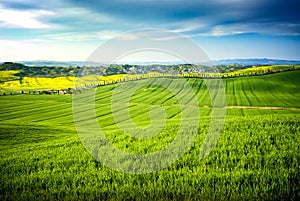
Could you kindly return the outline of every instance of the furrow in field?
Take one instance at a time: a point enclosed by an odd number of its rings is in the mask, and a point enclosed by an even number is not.
[[[250,81],[248,82],[249,86],[248,84],[249,90],[247,92],[247,94],[246,94],[248,97],[250,105],[259,105],[259,101],[257,97],[254,92],[255,92],[255,90],[251,82]]]
[[[147,104],[155,103],[155,100],[157,100],[157,97],[161,98],[163,94],[168,94],[168,91],[161,87],[158,87],[157,82],[156,80],[151,86],[144,89],[144,91],[141,91],[140,89],[138,97],[133,96],[131,99],[131,102],[140,102],[149,103]],[[172,81],[168,80],[168,84],[170,84],[170,82]],[[158,79],[157,79],[158,81],[160,80]]]
[[[145,91],[142,93],[136,93],[142,88],[139,88],[139,84],[138,82],[140,81],[136,80],[138,81],[132,81],[135,85],[133,86],[134,88],[137,84],[137,88],[138,87],[136,92],[133,95],[132,93],[131,100],[129,101],[134,102],[139,102],[139,100],[145,98],[143,97],[147,96],[147,92]],[[151,79],[147,82],[149,82],[149,86],[144,87],[145,89],[145,90],[149,88],[153,87],[153,83],[154,85],[157,79]],[[120,97],[121,98],[122,98],[121,94]],[[122,84],[121,82],[120,85]],[[126,82],[125,84],[127,84]],[[155,85],[154,87],[156,87]]]
[[[201,90],[203,90],[203,83],[204,83],[203,79],[198,79],[200,80],[194,79],[193,78],[192,85],[193,89],[195,89],[195,93],[196,95],[201,93]]]
[[[235,82],[234,81],[236,80],[230,79],[232,86],[232,93],[233,101],[233,105],[238,105],[237,92],[237,90]]]
[[[65,125],[69,125],[73,123],[73,118],[72,114],[53,114],[53,115],[48,117],[42,118],[37,119],[32,122],[49,125],[50,124]]]
[[[25,111],[29,108],[32,108],[33,106],[32,102],[27,102],[27,104],[24,102],[21,103],[23,104],[15,105],[9,105],[9,103],[2,104],[1,102],[1,110],[0,114],[13,113],[17,113],[19,111]],[[46,104],[42,102],[38,102],[34,104],[34,107],[40,107]]]
[[[35,107],[35,105],[31,105],[31,107],[25,108],[24,111],[23,109],[21,114],[20,111],[17,110],[14,112],[3,114],[0,115],[1,116],[6,118],[4,119],[17,119],[23,117],[37,115],[43,115],[50,111],[57,110],[61,108],[67,107],[63,104],[59,105],[49,105],[45,104],[43,105],[38,106],[40,107]],[[70,107],[70,106],[66,106],[68,107]]]
[[[178,101],[177,97],[179,93],[183,90],[184,86],[184,85],[179,84],[179,82],[174,81],[176,85],[175,86],[174,88],[177,90],[171,92],[172,94],[173,95],[169,97],[162,102],[162,104],[168,105],[173,104],[179,103],[178,102]]]
[[[174,95],[173,96],[174,91],[169,91],[168,89],[171,84],[172,86],[173,80],[171,79],[169,79],[166,87],[164,89],[163,87],[160,93],[157,97],[153,99],[152,103],[155,103],[164,104],[162,103],[169,99],[173,97]],[[163,82],[165,82],[164,80]],[[172,90],[174,90],[173,88]]]
[[[206,106],[204,105],[208,106],[211,105],[211,101],[209,92],[205,83],[203,79],[202,82],[201,80],[202,84],[199,86],[199,90],[198,90],[196,95],[199,103],[199,106]]]
[[[243,98],[242,105],[251,105],[251,102],[248,96],[249,91],[247,87],[251,85],[252,84],[248,81],[250,80],[244,80],[247,82],[241,82],[241,89]]]

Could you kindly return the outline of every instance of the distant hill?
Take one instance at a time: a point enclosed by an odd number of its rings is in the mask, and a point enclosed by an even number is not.
[[[214,61],[213,65],[203,64],[196,65],[190,64],[167,64],[164,62],[161,64],[152,64],[148,63],[140,64],[122,64],[102,65],[98,63],[86,62],[71,62],[43,61],[35,61],[18,63],[8,62],[0,63],[0,71],[7,70],[19,70],[19,73],[15,76],[25,77],[23,76],[32,77],[47,77],[70,76],[76,76],[80,72],[82,76],[91,74],[104,75],[127,74],[146,74],[152,72],[158,72],[163,74],[194,73],[227,73],[249,68],[256,72],[266,71],[270,72],[292,70],[300,67],[300,61],[275,60],[269,59],[233,59],[229,60],[224,60]],[[256,70],[252,69],[254,67],[262,67],[267,65],[270,66],[276,66],[276,71],[272,68],[265,70],[260,69]],[[245,74],[244,71],[239,73]],[[249,74],[249,70],[245,73]],[[84,66],[84,68],[80,67]]]
[[[21,63],[27,66],[36,66],[40,67],[47,66],[57,66],[62,67],[77,66],[81,67],[82,66],[99,66],[103,64],[93,62],[75,61],[51,61],[43,60],[39,60],[37,61],[22,61],[18,62]]]
[[[300,61],[290,60],[281,60],[262,58],[264,59],[235,59],[217,60],[213,61],[214,65],[228,65],[232,64],[245,65],[247,66],[252,65],[295,65],[300,64]]]
[[[229,65],[234,64],[247,66],[260,65],[299,65],[300,61],[294,60],[280,60],[264,58],[260,59],[252,58],[254,59],[230,59],[218,60],[214,60],[211,62],[215,65]],[[62,67],[75,66],[99,66],[106,65],[103,63],[88,62],[80,61],[55,61],[40,60],[36,61],[22,61],[18,62],[21,63],[27,66],[58,66]],[[131,62],[128,64],[145,65],[157,64],[166,65],[182,64],[184,63],[177,61],[179,62]],[[211,63],[207,63],[208,66]],[[201,64],[204,65],[206,64]]]

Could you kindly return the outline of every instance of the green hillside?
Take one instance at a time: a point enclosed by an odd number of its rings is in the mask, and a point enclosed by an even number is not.
[[[0,96],[0,200],[190,200],[300,200],[300,172],[299,168],[300,120],[300,71],[291,71],[268,75],[234,78],[227,78],[223,80],[226,91],[227,107],[227,115],[223,133],[213,151],[203,161],[198,156],[210,123],[211,105],[207,89],[203,80],[199,78],[192,78],[188,80],[197,96],[200,108],[201,119],[195,141],[182,158],[167,168],[150,174],[126,174],[112,170],[97,161],[88,153],[77,135],[72,114],[72,96],[52,95],[28,95]],[[156,85],[145,87],[136,91],[130,100],[130,117],[136,125],[145,126],[150,124],[149,111],[153,105],[160,105],[166,110],[167,124],[160,134],[148,140],[138,140],[124,134],[115,124],[111,111],[111,97],[116,85],[108,85],[97,88],[96,97],[96,113],[99,124],[110,141],[116,146],[128,152],[145,154],[159,150],[167,145],[174,139],[181,120],[181,111],[177,100],[172,93]],[[173,80],[160,77],[170,84]],[[248,106],[248,108],[239,107],[233,108],[229,106]],[[139,84],[140,81],[133,81],[132,85]]]
[[[290,107],[300,107],[300,71],[295,71],[291,72],[285,72],[263,76],[243,77],[236,79],[225,79],[224,83],[226,87],[227,101],[227,105],[233,105],[256,106],[267,106]]]
[[[226,91],[226,101],[228,106],[249,106],[272,107],[296,107],[300,108],[300,71],[293,71],[291,72],[284,72],[275,74],[260,76],[229,78],[223,79],[223,83]],[[151,105],[156,104],[171,105],[176,102],[176,98],[166,90],[160,87],[152,86],[145,90],[141,90],[132,96],[132,102],[142,103]],[[211,102],[207,88],[207,87],[203,79],[195,78],[190,78],[188,81],[195,93],[199,102],[199,107],[210,106]],[[108,98],[111,97],[113,86],[108,86],[104,87],[99,87],[96,99],[101,103],[109,102]],[[169,84],[173,83],[171,79],[161,78],[162,79]],[[140,83],[138,81],[133,83],[137,85]],[[176,86],[179,89],[183,86]]]

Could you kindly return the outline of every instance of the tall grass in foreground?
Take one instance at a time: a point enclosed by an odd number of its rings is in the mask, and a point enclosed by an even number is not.
[[[215,148],[205,159],[200,160],[199,153],[210,123],[210,114],[209,101],[200,94],[205,94],[205,88],[199,79],[190,79],[189,81],[196,91],[199,102],[201,117],[198,133],[195,141],[182,158],[167,168],[157,172],[139,175],[122,173],[107,168],[88,154],[77,135],[73,122],[71,96],[39,95],[0,96],[0,200],[300,200],[300,155],[299,151],[300,141],[300,110],[268,110],[237,108],[228,109],[224,130]],[[176,128],[180,123],[180,110],[168,93],[154,87],[144,90],[137,91],[131,100],[130,115],[135,123],[142,126],[149,123],[148,111],[151,105],[161,103],[166,110],[169,123],[163,132],[149,141],[142,142],[131,138],[122,133],[114,124],[110,111],[110,95],[114,85],[99,88],[96,97],[98,120],[108,138],[117,146],[128,152],[137,153],[148,153],[158,150],[167,145],[176,136]],[[241,105],[295,107],[299,107],[299,90],[299,83],[298,74],[290,72],[258,77],[226,79],[225,84],[229,105]],[[278,80],[285,80],[281,84]]]

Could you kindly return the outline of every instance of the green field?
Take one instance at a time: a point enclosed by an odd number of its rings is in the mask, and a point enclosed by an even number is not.
[[[300,200],[300,79],[300,70],[274,74],[258,76],[230,78],[223,79],[228,107],[224,131],[216,146],[208,156],[202,160],[198,156],[209,127],[211,111],[211,102],[204,81],[199,78],[191,78],[187,80],[193,88],[199,103],[201,119],[196,140],[182,158],[167,168],[157,172],[146,174],[127,174],[112,170],[95,160],[85,149],[76,132],[72,114],[72,95],[24,95],[0,96],[0,200]],[[180,122],[181,112],[176,100],[170,92],[154,85],[138,90],[132,97],[130,103],[130,116],[135,124],[145,126],[150,124],[148,112],[152,105],[160,105],[166,110],[167,124],[160,134],[149,140],[139,140],[128,136],[121,132],[115,124],[110,108],[111,96],[115,85],[108,85],[97,88],[96,98],[96,112],[99,124],[108,138],[115,146],[132,153],[150,153],[161,149],[173,140]],[[171,83],[172,79],[158,78]],[[136,84],[141,81],[131,81]]]

